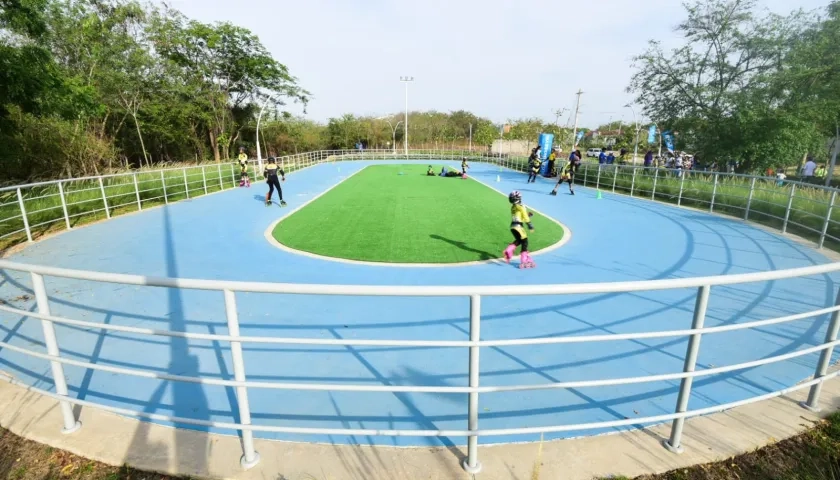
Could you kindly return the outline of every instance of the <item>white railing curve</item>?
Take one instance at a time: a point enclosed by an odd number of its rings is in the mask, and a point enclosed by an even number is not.
[[[72,433],[81,427],[71,407],[75,404],[140,418],[239,431],[243,441],[242,467],[249,468],[260,462],[253,441],[253,431],[310,434],[411,436],[464,436],[468,438],[467,454],[462,466],[469,472],[480,472],[477,443],[479,436],[543,433],[627,426],[672,421],[671,436],[663,445],[672,452],[681,452],[682,432],[686,418],[725,410],[786,394],[796,390],[811,388],[805,408],[817,410],[822,383],[840,373],[827,371],[834,348],[840,343],[840,291],[834,305],[801,313],[731,325],[704,327],[706,308],[712,287],[809,276],[840,271],[840,262],[785,270],[720,276],[647,281],[549,285],[521,287],[515,286],[385,286],[290,284],[153,277],[74,270],[0,260],[0,269],[30,273],[37,304],[37,313],[0,304],[0,312],[41,320],[47,353],[42,353],[0,341],[0,348],[49,361],[55,386],[54,393],[8,378],[4,380],[58,401],[62,412],[63,432]],[[240,292],[315,295],[459,296],[470,298],[469,341],[337,339],[323,339],[240,336],[235,294]],[[697,292],[691,329],[606,335],[544,337],[481,341],[481,298],[485,296],[560,295],[649,291],[694,288]],[[369,385],[248,381],[241,343],[316,345],[467,348],[469,352],[469,385],[464,387],[441,386]],[[407,430],[310,428],[258,425],[251,423],[248,389],[387,392],[468,393],[467,425],[465,430]],[[480,349],[490,347],[631,340],[661,337],[689,337],[682,371],[667,374],[522,385],[481,386],[479,360]],[[178,332],[91,322],[51,315],[44,276],[132,285],[217,291],[223,293],[229,334],[225,335]],[[486,393],[568,388],[599,387],[665,381],[681,380],[677,403],[673,414],[621,420],[527,428],[483,429],[479,427],[479,396]],[[136,368],[124,368],[74,360],[61,356],[54,323],[99,330],[230,343],[234,368],[234,379],[203,378],[167,374]],[[162,380],[231,387],[236,389],[240,423],[218,422],[148,413],[103,405],[70,397],[63,370],[64,365],[125,375]],[[832,314],[824,341],[819,345],[763,359],[699,370],[695,369],[702,336],[728,331],[750,329],[825,315]],[[752,398],[697,410],[688,410],[694,378],[747,369],[817,353],[821,354],[812,380]]]
[[[810,387],[805,409],[817,409],[822,384],[840,372],[827,372],[840,329],[840,291],[834,305],[810,311],[737,324],[705,328],[706,307],[713,287],[826,274],[840,271],[840,262],[785,270],[721,276],[626,282],[514,286],[379,286],[292,284],[155,277],[65,269],[0,260],[0,269],[29,273],[37,305],[37,313],[0,304],[0,312],[41,321],[46,354],[0,341],[1,348],[50,362],[55,389],[54,393],[3,376],[3,380],[59,401],[64,433],[71,433],[81,428],[71,405],[81,405],[139,418],[239,431],[242,438],[242,466],[249,469],[260,461],[253,442],[253,431],[311,434],[410,436],[467,436],[467,454],[462,466],[469,472],[479,472],[478,436],[542,433],[626,426],[672,421],[671,436],[664,444],[670,451],[679,452],[685,419],[768,399]],[[240,335],[236,295],[241,292],[310,295],[469,297],[470,325],[468,341],[339,339],[253,337]],[[626,192],[631,196],[726,211],[771,220],[783,232],[794,226],[798,233],[811,232],[820,249],[827,239],[840,243],[840,224],[832,218],[837,191],[805,183],[780,183],[774,179],[717,172],[684,172],[635,166],[584,164],[574,181],[596,189]],[[108,218],[125,210],[141,210],[150,203],[166,203],[230,188],[240,182],[235,165],[210,164],[40,183],[0,188],[0,239],[33,241],[35,229],[56,224],[70,230],[73,218],[102,212]],[[697,289],[691,329],[620,334],[481,340],[481,298],[490,296],[595,294],[681,289]],[[467,386],[406,386],[248,381],[241,343],[366,346],[465,348],[469,353],[469,381]],[[256,389],[392,392],[468,393],[467,424],[463,430],[409,430],[306,428],[252,424],[247,390]],[[665,374],[523,385],[481,386],[479,355],[485,347],[619,341],[666,337],[689,337],[682,371]],[[44,277],[55,277],[130,285],[216,291],[224,295],[228,335],[200,334],[105,324],[51,315]],[[479,397],[485,393],[621,385],[679,379],[681,383],[673,414],[581,424],[482,430],[479,426]],[[153,336],[229,342],[235,367],[232,380],[164,374],[149,370],[101,365],[62,357],[54,324]],[[69,397],[63,365],[153,379],[235,387],[240,423],[218,422],[148,413],[109,406]],[[825,340],[817,346],[742,363],[695,370],[702,336],[784,323],[831,314]],[[774,363],[820,352],[812,380],[758,396],[702,409],[689,410],[693,379]],[[351,160],[455,160],[462,156],[508,169],[525,170],[524,158],[463,151],[411,151],[408,155],[384,151],[318,151],[280,158],[287,173],[321,163]],[[701,197],[696,182],[708,181],[712,189]],[[730,201],[740,187],[743,201]],[[7,226],[18,221],[21,228]]]

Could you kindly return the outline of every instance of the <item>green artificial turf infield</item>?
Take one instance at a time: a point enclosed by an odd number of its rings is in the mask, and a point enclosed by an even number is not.
[[[370,166],[348,178],[331,190],[278,223],[272,233],[276,240],[287,247],[323,256],[361,261],[393,263],[454,263],[489,260],[502,257],[503,248],[513,240],[510,231],[510,205],[506,196],[472,179],[451,178],[426,176],[427,165],[380,165]],[[536,231],[529,233],[530,250],[534,252],[559,242],[563,235],[563,228],[555,222],[536,213],[532,220]],[[440,165],[433,165],[435,173],[440,172]]]

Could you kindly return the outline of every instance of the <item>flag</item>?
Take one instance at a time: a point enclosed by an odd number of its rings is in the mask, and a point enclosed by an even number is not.
[[[578,131],[576,137],[576,142],[578,142],[582,139],[584,135],[584,131]]]
[[[674,152],[673,134],[670,131],[666,131],[661,134],[664,142],[668,151],[673,152]]]
[[[657,128],[656,125],[651,125],[648,132],[648,143],[650,144],[655,143],[656,131]]]

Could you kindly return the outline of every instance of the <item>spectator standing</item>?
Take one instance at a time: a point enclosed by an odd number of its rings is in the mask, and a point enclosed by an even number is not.
[[[815,172],[817,168],[817,164],[814,161],[812,157],[808,157],[808,158],[802,170],[803,176],[808,180],[812,180]]]
[[[652,164],[653,160],[653,154],[651,150],[648,150],[645,155],[644,160],[644,166],[649,168]]]
[[[602,148],[598,158],[599,158],[599,164],[605,164],[607,163],[607,159],[606,150],[605,148]]]

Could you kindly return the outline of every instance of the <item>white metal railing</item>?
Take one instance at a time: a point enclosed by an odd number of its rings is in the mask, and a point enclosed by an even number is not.
[[[811,239],[822,248],[828,240],[832,249],[840,250],[840,211],[834,212],[838,190],[804,182],[779,181],[773,178],[721,172],[689,171],[628,165],[603,165],[583,163],[574,181],[585,186],[648,199],[701,208],[758,222]],[[30,242],[41,233],[72,228],[75,223],[141,210],[149,206],[191,198],[236,186],[239,182],[239,168],[234,162],[142,171],[52,181],[0,188],[0,249],[25,240]],[[503,169],[526,172],[528,158],[459,150],[412,150],[407,155],[389,150],[350,151],[336,150],[309,152],[281,157],[280,162],[288,173],[320,163],[359,160],[455,160],[465,156],[471,161],[491,164]],[[255,180],[261,176],[262,160],[251,161],[250,172]],[[560,159],[558,167],[566,162]]]
[[[248,469],[260,460],[253,443],[253,431],[305,434],[377,435],[394,436],[468,436],[467,456],[462,465],[469,472],[479,472],[477,441],[479,436],[543,433],[625,426],[673,421],[670,439],[663,444],[670,450],[679,453],[685,419],[760,401],[801,389],[811,388],[805,408],[816,409],[822,383],[840,373],[827,373],[840,328],[840,291],[834,305],[814,310],[739,324],[705,327],[706,307],[713,287],[778,280],[824,274],[840,271],[840,262],[786,270],[721,276],[628,282],[526,286],[381,286],[290,284],[152,277],[84,271],[17,263],[0,259],[0,269],[29,273],[38,308],[37,313],[0,304],[0,312],[41,320],[46,354],[0,341],[0,348],[49,361],[56,392],[46,391],[9,378],[9,382],[58,400],[61,407],[64,431],[69,434],[80,427],[71,406],[75,404],[140,418],[239,431],[243,441],[242,466]],[[240,336],[236,294],[242,292],[311,295],[470,297],[469,341],[340,339],[258,337]],[[481,340],[481,297],[492,296],[595,294],[682,289],[693,288],[697,291],[691,329],[621,334]],[[381,385],[248,381],[241,343],[312,345],[466,348],[469,352],[469,381],[467,386]],[[462,430],[409,430],[310,428],[264,425],[251,423],[248,389],[386,392],[468,393],[467,426]],[[479,360],[480,349],[489,347],[633,340],[664,337],[689,337],[682,371],[657,375],[558,382],[544,384],[481,386]],[[81,280],[143,286],[218,291],[224,296],[228,335],[192,333],[105,324],[51,315],[44,277],[60,277]],[[486,393],[611,386],[666,381],[681,380],[677,403],[673,414],[621,420],[522,428],[484,429],[479,428],[479,396]],[[230,343],[234,372],[233,378],[205,378],[166,374],[144,369],[117,367],[70,359],[61,355],[54,327],[55,323],[97,330],[166,337],[225,342]],[[70,397],[63,371],[64,364],[96,371],[162,380],[231,387],[236,389],[240,423],[218,422],[148,413],[103,405]],[[695,369],[702,335],[769,326],[825,315],[832,314],[824,341],[819,345],[752,361],[699,370]],[[693,379],[757,367],[820,352],[813,380],[747,399],[695,410],[688,409]]]
[[[253,431],[317,434],[416,436],[465,436],[469,438],[465,470],[479,472],[477,437],[604,428],[673,421],[671,436],[664,446],[679,452],[685,418],[716,412],[785,394],[798,389],[811,388],[806,408],[816,409],[822,382],[839,374],[827,372],[840,327],[840,292],[836,305],[805,312],[732,325],[704,327],[706,307],[712,287],[840,272],[840,263],[769,272],[697,278],[572,285],[401,287],[261,283],[150,277],[62,269],[0,260],[0,270],[29,272],[39,312],[35,313],[0,304],[0,312],[41,320],[46,354],[2,342],[0,348],[49,361],[55,386],[54,393],[12,379],[8,381],[59,401],[67,434],[80,428],[70,405],[76,404],[141,418],[240,431],[243,441],[242,465],[248,469],[260,460],[253,446]],[[471,298],[469,341],[319,339],[240,336],[235,293],[251,292],[311,295],[410,296],[455,296]],[[583,163],[574,181],[588,187],[736,215],[812,237],[821,248],[827,239],[840,247],[840,229],[832,214],[838,191],[809,184],[718,172],[689,172],[633,166]],[[0,238],[12,244],[16,238],[32,241],[38,228],[71,228],[74,220],[102,214],[107,218],[125,211],[141,210],[152,204],[182,200],[236,186],[240,180],[236,164],[212,164],[38,183],[0,189]],[[692,329],[621,334],[508,339],[485,341],[480,339],[481,297],[488,296],[616,293],[697,288]],[[465,348],[469,350],[469,381],[467,386],[405,386],[263,382],[247,381],[241,343],[366,346]],[[251,424],[247,392],[252,388],[265,389],[388,392],[468,393],[467,422],[465,430],[401,430],[302,428]],[[479,350],[490,347],[632,340],[665,337],[689,337],[683,371],[649,376],[585,380],[524,385],[480,386]],[[226,305],[228,335],[199,334],[104,324],[51,315],[44,276],[144,286],[221,291]],[[480,430],[478,396],[486,393],[635,384],[678,379],[682,382],[674,414],[585,424]],[[230,342],[234,368],[233,379],[199,378],[84,362],[61,357],[54,323],[133,334]],[[62,365],[154,379],[236,387],[240,423],[217,422],[147,413],[103,405],[69,397]],[[831,313],[831,321],[823,344],[777,356],[695,371],[702,335],[787,323]],[[819,352],[820,356],[813,380],[763,395],[702,409],[688,410],[693,379],[775,363]],[[280,161],[287,173],[320,163],[355,160],[456,160],[465,155],[470,161],[490,163],[504,170],[526,171],[527,158],[459,151],[412,151],[407,155],[384,151],[318,151],[281,157]],[[259,179],[260,162],[252,162],[251,174]]]

